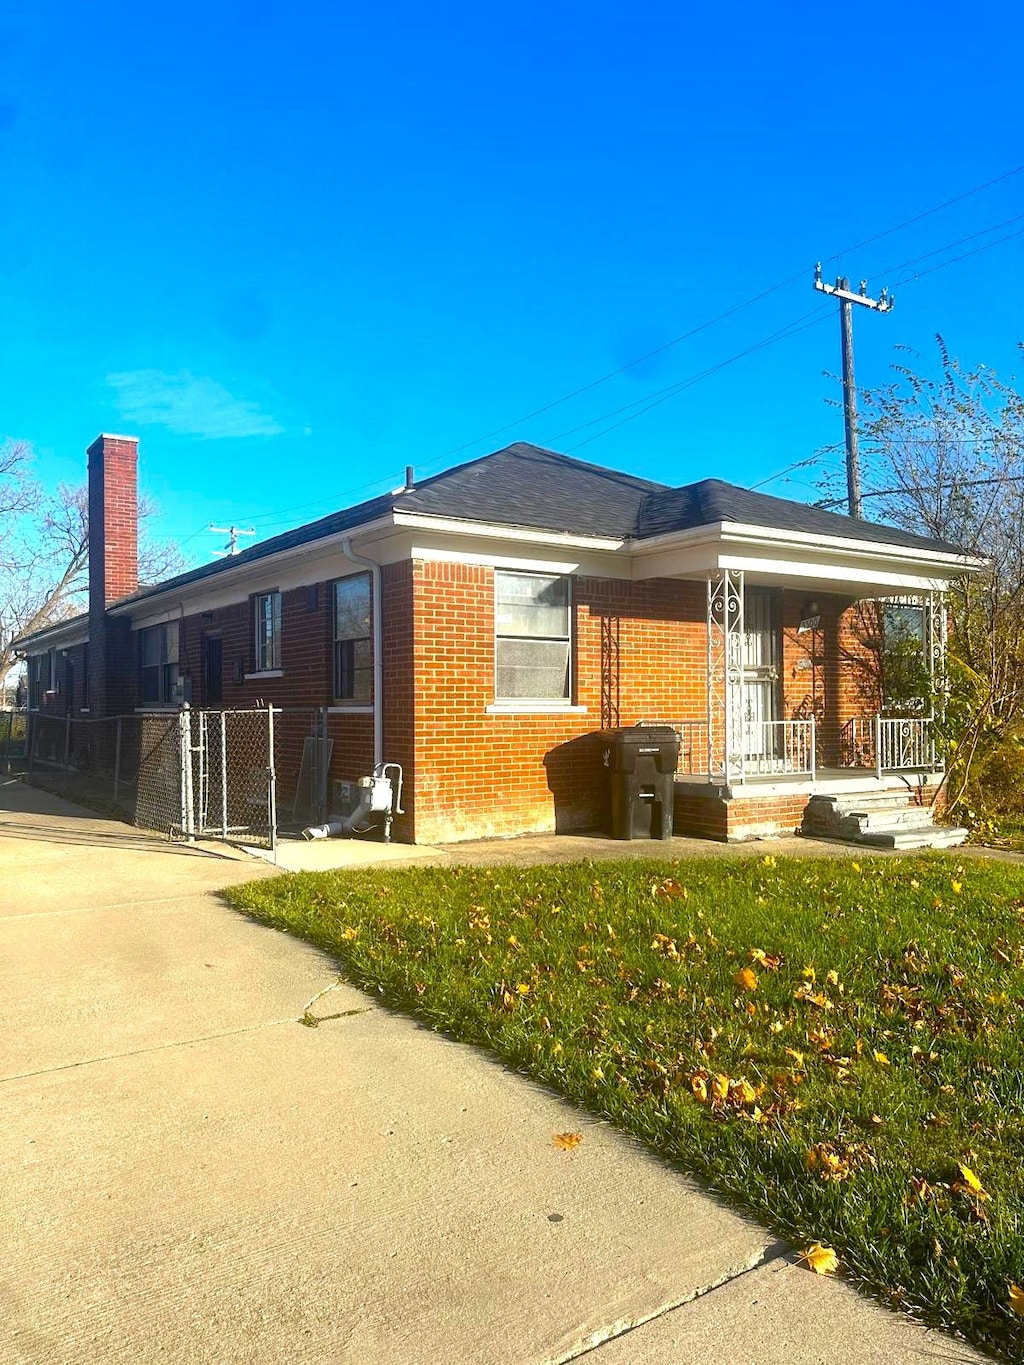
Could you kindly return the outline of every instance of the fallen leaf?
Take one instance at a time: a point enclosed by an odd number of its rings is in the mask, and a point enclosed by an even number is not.
[[[1015,1313],[1019,1315],[1024,1315],[1024,1289],[1014,1283],[1010,1283],[1008,1286],[1009,1295],[1008,1300],[1008,1307]]]
[[[744,967],[736,972],[733,979],[736,985],[747,991],[754,991],[758,989],[759,981],[755,972],[749,967]]]
[[[962,1163],[958,1163],[958,1167],[964,1182],[973,1193],[984,1193],[984,1187],[975,1172],[969,1167]]]
[[[799,1262],[818,1275],[829,1275],[834,1273],[838,1266],[838,1257],[835,1251],[816,1242],[802,1252],[799,1258]]]
[[[579,1146],[582,1141],[582,1134],[578,1132],[562,1132],[554,1135],[553,1140],[554,1145],[558,1150],[569,1151]]]
[[[886,1066],[890,1065],[889,1059],[885,1053],[877,1050],[873,1051],[873,1059],[877,1064]]]

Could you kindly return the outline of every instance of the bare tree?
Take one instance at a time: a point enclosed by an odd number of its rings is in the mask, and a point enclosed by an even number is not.
[[[88,497],[86,487],[61,484],[47,496],[32,475],[32,448],[25,442],[8,442],[0,447],[0,684],[14,663],[13,641],[19,636],[55,624],[86,610],[88,586]],[[154,541],[143,535],[140,545],[139,562],[140,582],[156,582],[184,568],[184,559],[174,544]],[[139,502],[140,528],[155,512],[153,504],[143,497]]]
[[[897,378],[883,387],[861,391],[865,506],[880,520],[952,544],[988,562],[986,570],[953,583],[948,600],[953,626],[948,662],[949,692],[944,709],[943,736],[947,748],[950,804],[967,814],[992,804],[983,779],[988,760],[1008,748],[1020,751],[1024,733],[1024,397],[985,366],[966,369],[951,355],[941,335],[937,339],[938,363],[931,374],[922,374],[921,357],[892,367]]]

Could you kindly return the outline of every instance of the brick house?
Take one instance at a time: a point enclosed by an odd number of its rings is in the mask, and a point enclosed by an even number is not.
[[[154,586],[138,586],[136,507],[137,441],[103,434],[89,448],[90,565],[88,613],[23,638],[32,713],[98,716],[174,707],[240,708],[261,699],[284,708],[330,705],[334,738],[331,778],[357,778],[382,759],[403,764],[406,814],[396,823],[396,837],[421,843],[599,825],[606,796],[595,732],[641,720],[670,722],[682,735],[682,757],[676,784],[676,831],[725,839],[793,829],[813,793],[914,787],[925,792],[936,780],[929,700],[941,678],[945,635],[944,588],[975,565],[953,546],[708,479],[673,488],[519,443],[403,488],[331,515]],[[286,795],[298,764],[293,744],[277,764]]]

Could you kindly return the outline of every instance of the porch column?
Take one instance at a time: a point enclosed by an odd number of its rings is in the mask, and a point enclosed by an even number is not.
[[[707,694],[708,772],[711,778],[720,778],[726,785],[743,778],[743,693],[742,684],[744,639],[743,618],[744,577],[742,571],[725,569],[709,574],[707,582]]]
[[[940,590],[931,590],[928,595],[926,604],[927,616],[927,638],[926,643],[931,691],[932,722],[929,728],[928,742],[933,766],[942,767],[937,754],[934,730],[934,720],[944,712],[947,689],[946,656],[948,637],[948,616],[944,592]]]

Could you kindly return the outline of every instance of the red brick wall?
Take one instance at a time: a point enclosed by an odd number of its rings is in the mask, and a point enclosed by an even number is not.
[[[415,711],[415,838],[422,842],[593,826],[602,818],[606,785],[600,770],[595,730],[645,719],[677,723],[685,716],[701,719],[705,712],[705,585],[663,580],[636,583],[580,577],[575,584],[575,702],[587,708],[585,715],[487,715],[486,708],[494,702],[494,571],[485,567],[417,560],[413,566],[416,692]]]
[[[604,819],[606,780],[600,770],[596,730],[646,720],[703,720],[706,714],[706,589],[703,582],[656,580],[635,583],[582,577],[575,582],[575,701],[588,709],[581,715],[487,715],[494,698],[494,571],[484,567],[418,560],[412,567],[415,631],[415,838],[421,842],[595,826]],[[780,674],[785,716],[817,716],[825,740],[818,762],[837,764],[839,728],[850,715],[864,713],[859,679],[849,662],[859,638],[847,620],[849,598],[819,595],[820,631],[798,633],[809,594],[785,591],[779,604],[783,638]],[[804,798],[734,801],[718,812],[713,800],[699,809],[677,803],[677,814],[692,828],[722,839],[735,830],[773,825],[791,830],[799,824]]]

